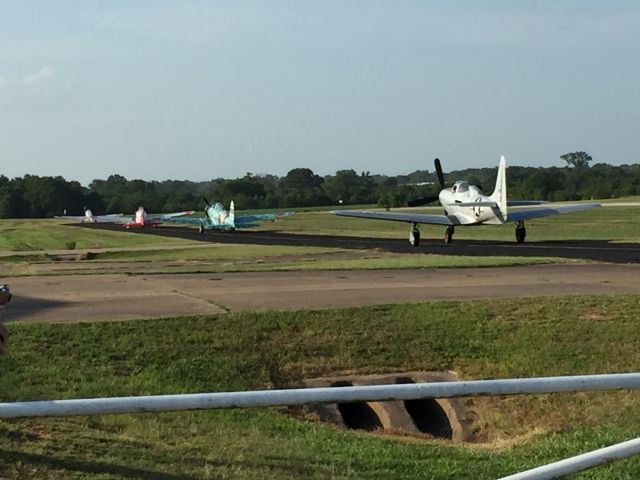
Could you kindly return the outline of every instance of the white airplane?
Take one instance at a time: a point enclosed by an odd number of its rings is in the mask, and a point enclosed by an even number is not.
[[[466,181],[456,181],[452,187],[446,188],[439,158],[434,160],[441,190],[437,198],[445,211],[445,215],[438,215],[350,210],[337,210],[332,213],[342,216],[405,222],[411,224],[409,241],[412,246],[418,246],[420,241],[419,224],[446,225],[444,240],[446,244],[451,243],[456,225],[503,224],[509,222],[516,222],[515,234],[517,243],[523,243],[526,237],[525,220],[559,214],[587,210],[602,206],[596,203],[568,205],[552,205],[544,201],[507,201],[506,172],[505,157],[501,156],[494,192],[489,196],[485,196],[477,186],[471,185]],[[533,208],[512,212],[507,211],[507,206],[526,206],[547,204],[541,208]],[[411,206],[429,203],[437,199],[430,197],[426,197],[410,203]]]
[[[91,210],[87,208],[82,216],[69,216],[65,215],[61,216],[57,216],[54,218],[79,221],[83,223],[113,222],[116,218],[122,217],[122,214],[94,215]]]

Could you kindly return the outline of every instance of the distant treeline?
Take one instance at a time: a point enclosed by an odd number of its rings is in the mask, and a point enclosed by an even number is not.
[[[33,218],[67,214],[82,214],[84,207],[90,208],[94,213],[131,213],[141,205],[151,212],[166,212],[192,209],[201,210],[204,203],[202,197],[227,204],[233,199],[237,209],[283,208],[333,205],[376,204],[391,207],[404,206],[409,199],[437,194],[439,190],[434,172],[420,170],[407,175],[392,176],[376,175],[365,172],[359,174],[352,170],[342,170],[323,178],[307,168],[295,168],[282,177],[249,174],[237,179],[218,179],[200,182],[172,180],[162,181],[129,180],[120,175],[112,175],[105,180],[93,180],[87,188],[74,181],[68,181],[61,177],[43,177],[31,175],[10,179],[0,174],[0,218]],[[535,168],[511,166],[508,170],[508,195],[514,199],[534,199],[554,201],[599,199],[640,194],[640,164],[613,166],[600,163],[592,166]],[[456,171],[445,174],[447,185],[458,179],[464,179],[482,187],[488,195],[493,191],[497,168],[483,168]]]

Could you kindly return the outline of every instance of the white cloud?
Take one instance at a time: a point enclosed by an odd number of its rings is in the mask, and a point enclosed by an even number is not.
[[[48,81],[52,79],[54,74],[53,69],[49,66],[45,65],[37,72],[28,74],[24,76],[23,82],[28,85],[31,84],[36,84]]]

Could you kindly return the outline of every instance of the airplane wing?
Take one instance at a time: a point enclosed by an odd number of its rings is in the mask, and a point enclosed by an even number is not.
[[[279,213],[274,213],[256,214],[235,216],[235,221],[236,225],[240,224],[241,225],[252,223],[263,220],[277,220],[277,219],[295,215],[295,212],[283,212]]]
[[[548,201],[528,200],[508,200],[507,202],[507,206],[514,206],[512,207],[525,206],[538,205],[550,203]]]
[[[166,214],[147,215],[145,218],[150,221],[167,221],[170,219],[194,214],[195,213],[194,209],[189,211],[178,212]]]
[[[437,215],[417,214],[394,212],[382,212],[353,210],[338,210],[331,212],[339,216],[353,217],[384,220],[424,224],[447,225],[452,225],[457,224],[450,217],[443,215]]]
[[[130,222],[131,218],[122,214],[110,214],[106,215],[101,215],[92,217],[95,221],[103,223],[122,223],[129,220]],[[53,218],[72,221],[83,222],[87,221],[87,217],[83,215],[81,216],[56,216]]]
[[[576,212],[601,207],[601,205],[596,203],[591,203],[589,204],[561,205],[557,206],[552,206],[536,209],[530,209],[514,212],[508,212],[507,217],[507,221],[513,222],[542,217],[566,213]]]
[[[499,208],[499,205],[495,202],[458,202],[450,204],[446,206],[467,207],[480,207]],[[546,201],[526,200],[512,200],[507,202],[507,206],[517,207],[522,206],[532,206],[545,204],[550,203]]]
[[[206,217],[200,217],[178,216],[167,216],[161,220],[172,223],[179,223],[195,225],[199,226],[206,225]]]
[[[448,206],[463,207],[482,207],[497,208],[499,207],[497,203],[495,202],[490,201],[488,202],[459,202],[448,204],[446,205]]]

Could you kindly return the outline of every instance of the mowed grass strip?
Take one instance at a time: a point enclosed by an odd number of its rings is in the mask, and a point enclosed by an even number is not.
[[[148,235],[134,235],[125,231],[111,231],[100,229],[78,228],[60,220],[44,219],[29,219],[11,220],[1,219],[0,224],[0,251],[29,251],[126,247],[165,245],[184,245],[192,242],[183,239],[159,237]]]
[[[575,260],[552,257],[533,257],[465,256],[430,254],[394,254],[364,250],[359,252],[347,249],[315,247],[260,246],[247,245],[218,245],[212,248],[153,251],[131,251],[98,253],[93,255],[94,261],[124,261],[141,262],[164,261],[212,261],[220,263],[206,265],[208,271],[230,272],[235,271],[319,270],[370,269],[395,269],[506,266],[571,262]],[[333,258],[331,254],[350,253],[356,258]]]
[[[266,257],[281,257],[315,255],[330,253],[345,252],[350,250],[327,247],[267,245],[212,244],[201,248],[186,248],[180,249],[179,247],[163,250],[111,251],[92,254],[93,259],[99,261],[120,261],[124,260],[149,262],[154,261],[179,261],[202,260],[224,261],[243,260]]]
[[[639,371],[640,296],[597,296],[592,295],[509,300],[443,302],[324,311],[245,313],[220,316],[108,323],[11,325],[12,353],[0,360],[3,376],[2,396],[5,401],[277,388],[297,386],[299,379],[346,372],[363,374],[411,370],[453,370],[468,379]],[[441,441],[375,435],[345,430],[321,424],[305,409],[259,409],[0,421],[0,473],[7,478],[409,478],[441,479],[492,478],[637,436],[640,413],[639,392],[622,392],[474,398],[473,409],[478,413],[474,429],[481,442],[471,446],[454,446]],[[640,469],[640,460],[634,459],[602,468],[578,478],[632,479]]]

